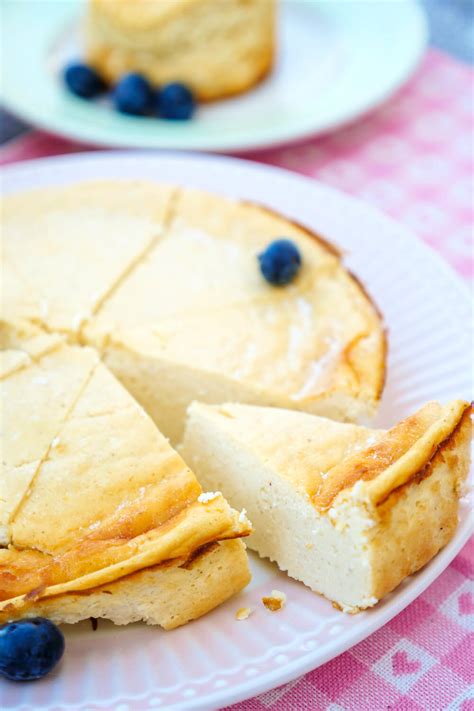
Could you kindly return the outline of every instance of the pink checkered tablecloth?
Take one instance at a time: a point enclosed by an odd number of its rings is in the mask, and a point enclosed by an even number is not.
[[[316,138],[294,146],[256,153],[245,157],[291,169],[330,184],[375,205],[410,227],[426,242],[442,254],[465,280],[472,279],[474,260],[473,233],[474,201],[474,71],[439,51],[430,50],[412,81],[394,98],[365,120],[325,138]],[[474,711],[474,537],[448,568],[426,592],[382,629],[344,654],[296,681],[230,708],[234,711],[286,711],[306,709],[313,711],[377,711],[384,708],[394,711],[445,710]],[[34,131],[0,149],[0,163],[5,164],[32,158],[88,149],[58,138]]]

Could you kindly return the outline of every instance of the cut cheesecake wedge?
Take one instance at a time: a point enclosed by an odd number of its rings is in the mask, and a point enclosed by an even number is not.
[[[471,430],[471,406],[464,401],[453,401],[444,407],[433,401],[388,431],[369,429],[292,411],[235,404],[216,406],[194,403],[190,407],[181,453],[205,486],[221,490],[234,506],[246,508],[255,528],[247,544],[261,555],[277,562],[280,568],[326,597],[345,612],[355,612],[373,606],[405,578],[423,566],[452,538],[457,525],[459,496],[469,469]]]
[[[119,624],[140,620],[173,628],[207,612],[246,585],[250,577],[244,544],[239,539],[252,531],[245,516],[231,509],[221,494],[203,495],[197,479],[138,404],[115,379],[92,349],[66,346],[60,338],[40,334],[23,340],[8,330],[3,333],[1,401],[8,404],[8,417],[4,417],[2,448],[3,467],[0,482],[0,622],[41,613],[58,622],[75,622],[91,616],[108,618]]]

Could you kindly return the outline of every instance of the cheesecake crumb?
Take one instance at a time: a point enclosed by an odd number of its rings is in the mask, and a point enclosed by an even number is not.
[[[286,596],[283,592],[276,590],[272,590],[270,596],[262,598],[262,602],[267,609],[273,612],[278,611],[283,608],[286,602]]]
[[[60,441],[60,439],[59,437],[56,437],[52,440],[51,444],[51,448],[55,448],[59,445]]]
[[[244,508],[243,508],[239,515],[239,519],[238,519],[240,523],[244,523],[246,522],[246,518],[247,510]]]
[[[201,503],[207,503],[217,498],[221,495],[221,492],[217,491],[215,492],[209,492],[200,494],[197,500]]]
[[[306,543],[305,545],[306,549],[310,549],[309,550],[313,548],[314,546],[314,544],[312,543]]]
[[[239,621],[245,620],[251,615],[253,611],[251,608],[247,607],[241,607],[243,608],[239,608],[235,614],[235,619]]]

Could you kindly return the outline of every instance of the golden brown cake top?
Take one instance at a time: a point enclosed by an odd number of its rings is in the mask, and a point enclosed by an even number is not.
[[[193,403],[190,409],[190,417],[205,420],[214,423],[218,439],[220,430],[241,447],[257,456],[261,464],[288,480],[308,498],[319,511],[326,511],[346,496],[363,499],[375,506],[382,502],[393,492],[417,476],[429,463],[438,450],[456,431],[462,422],[470,424],[471,404],[460,400],[455,400],[442,407],[438,402],[430,402],[415,413],[388,430],[374,429],[336,422],[328,419],[292,411],[235,404],[216,406]]]
[[[313,502],[317,508],[324,509],[329,507],[341,491],[351,488],[358,482],[369,483],[366,492],[373,504],[379,504],[398,488],[406,484],[428,464],[438,450],[454,433],[464,418],[470,418],[472,410],[468,401],[455,400],[442,407],[438,402],[431,402],[387,431],[380,431],[375,437],[375,441],[363,449],[352,454],[339,464],[333,467],[312,496]]]

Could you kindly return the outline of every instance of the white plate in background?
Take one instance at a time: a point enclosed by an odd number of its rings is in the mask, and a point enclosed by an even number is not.
[[[334,130],[375,108],[395,92],[413,73],[426,47],[427,29],[423,12],[415,0],[380,1],[334,0],[281,0],[276,67],[271,75],[253,90],[230,99],[201,106],[194,119],[188,122],[168,122],[158,119],[127,116],[113,111],[107,103],[86,101],[71,95],[64,89],[60,78],[62,67],[73,58],[81,57],[81,18],[84,11],[84,0],[2,0],[2,59],[7,70],[1,76],[0,95],[6,107],[27,121],[49,131],[83,142],[107,146],[168,148],[190,150],[224,151],[260,148]]]

